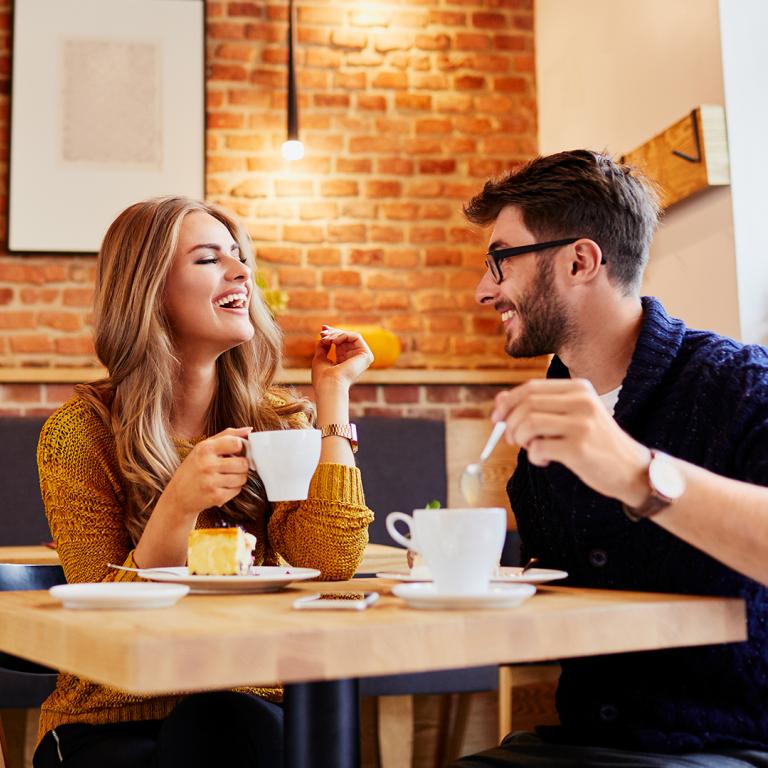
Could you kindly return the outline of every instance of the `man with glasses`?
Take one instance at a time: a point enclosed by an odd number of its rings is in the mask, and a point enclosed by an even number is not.
[[[492,226],[485,273],[476,290],[477,301],[498,313],[508,354],[517,357],[554,354],[546,377],[498,394],[491,419],[507,421],[507,439],[523,447],[508,490],[526,556],[536,555],[544,567],[567,569],[573,586],[736,596],[747,601],[749,639],[744,643],[564,660],[556,699],[562,725],[532,734],[511,734],[497,749],[457,761],[456,768],[543,766],[547,768],[685,766],[768,767],[768,409],[768,355],[762,347],[744,345],[708,332],[692,330],[668,314],[656,299],[640,296],[640,286],[659,212],[655,192],[635,171],[598,153],[579,150],[538,158],[498,181],[491,181],[464,208],[470,222]]]

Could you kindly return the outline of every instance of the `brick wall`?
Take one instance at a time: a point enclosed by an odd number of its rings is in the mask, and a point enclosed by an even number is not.
[[[289,308],[279,319],[286,334],[287,366],[306,365],[320,323],[378,323],[398,333],[404,348],[398,367],[507,367],[494,316],[475,307],[471,292],[481,272],[482,236],[463,223],[460,204],[479,189],[484,180],[535,153],[536,109],[533,64],[532,0],[383,0],[372,4],[349,0],[298,0],[297,72],[300,91],[300,129],[308,152],[303,160],[289,164],[278,154],[285,132],[287,3],[207,1],[208,108],[207,194],[233,210],[246,222],[268,282],[288,292]],[[0,2],[0,368],[95,365],[90,339],[93,257],[11,256],[4,252],[7,202],[10,52],[10,0]],[[26,396],[44,407],[61,395],[61,388],[4,386],[0,399],[27,408]]]

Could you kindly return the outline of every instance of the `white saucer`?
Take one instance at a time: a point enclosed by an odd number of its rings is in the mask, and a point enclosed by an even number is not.
[[[142,583],[138,582],[104,582],[102,583],[81,583],[57,585],[50,588],[48,593],[55,599],[61,601],[64,608],[87,609],[143,609],[169,607],[189,592],[189,587],[185,585]]]
[[[281,589],[294,581],[306,580],[320,576],[320,571],[315,569],[277,566],[255,566],[250,568],[248,575],[231,575],[223,576],[189,575],[187,566],[150,569],[142,569],[138,571],[140,577],[153,581],[188,585],[193,593],[205,593],[209,594],[273,592]]]
[[[492,583],[544,583],[555,580],[566,578],[569,574],[563,570],[536,568],[530,568],[523,575],[521,567],[501,567],[498,574],[491,577]],[[427,574],[421,577],[412,575],[409,571],[399,571],[377,572],[375,577],[411,583],[431,582],[431,577]]]
[[[392,590],[395,595],[405,600],[409,607],[433,609],[465,609],[513,607],[522,603],[536,592],[536,587],[530,584],[493,584],[486,593],[465,595],[447,594],[439,594],[432,583],[411,583],[395,585]]]

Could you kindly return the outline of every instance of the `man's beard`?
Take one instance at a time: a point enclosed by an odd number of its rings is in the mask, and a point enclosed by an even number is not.
[[[515,307],[521,331],[518,336],[507,341],[505,348],[506,353],[512,357],[525,358],[557,353],[573,335],[573,326],[563,302],[557,295],[554,287],[552,262],[540,260],[536,274],[531,284],[517,302]]]

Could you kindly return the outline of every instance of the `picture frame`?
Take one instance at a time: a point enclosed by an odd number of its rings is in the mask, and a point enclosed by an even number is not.
[[[7,240],[10,253],[95,253],[110,222],[130,204],[153,196],[179,194],[202,199],[205,187],[205,8],[204,0],[18,0],[14,2],[8,224]]]

